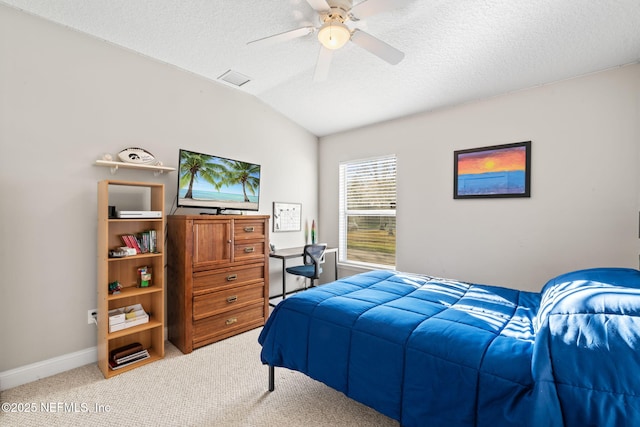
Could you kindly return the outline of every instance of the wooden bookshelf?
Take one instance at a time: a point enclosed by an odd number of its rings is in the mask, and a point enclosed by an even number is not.
[[[164,240],[165,226],[164,203],[164,184],[108,180],[98,182],[97,290],[98,294],[98,313],[97,317],[98,335],[98,365],[105,378],[120,374],[157,360],[164,357],[164,301],[165,297],[164,262]],[[108,213],[110,194],[123,188],[135,193],[139,189],[141,198],[149,197],[150,210],[163,212],[161,218],[119,219],[109,218]],[[120,236],[124,234],[138,234],[150,230],[156,230],[156,252],[118,258],[109,258],[109,251],[124,246]],[[149,322],[110,333],[108,311],[140,303],[149,316]],[[151,357],[114,370],[109,367],[109,353],[115,349],[138,341],[149,353]],[[137,269],[143,266],[150,267],[152,271],[151,286],[142,288],[138,287]],[[109,283],[117,280],[123,288],[118,294],[109,294]]]

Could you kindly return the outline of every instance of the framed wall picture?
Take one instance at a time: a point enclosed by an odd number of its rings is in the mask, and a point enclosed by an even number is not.
[[[301,203],[293,203],[273,202],[273,232],[297,231],[301,230]]]
[[[485,198],[530,197],[531,155],[531,141],[454,151],[454,199]]]

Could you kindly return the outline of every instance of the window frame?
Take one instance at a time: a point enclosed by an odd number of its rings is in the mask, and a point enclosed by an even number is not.
[[[368,216],[373,217],[377,216],[394,217],[394,232],[397,237],[397,156],[394,154],[388,154],[369,158],[350,160],[340,162],[339,167],[338,234],[339,262],[342,264],[361,268],[376,269],[386,269],[393,270],[396,268],[397,240],[394,245],[394,264],[382,264],[357,260],[349,259],[349,252],[347,246],[349,227],[349,218],[353,216]],[[360,165],[363,168],[369,165],[373,166],[391,162],[393,165],[393,202],[395,205],[393,209],[348,209],[347,202],[347,192],[348,178],[345,176],[347,167]]]

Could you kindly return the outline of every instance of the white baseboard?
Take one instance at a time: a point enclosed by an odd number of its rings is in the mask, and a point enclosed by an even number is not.
[[[2,372],[0,372],[0,391],[2,391],[57,374],[92,363],[97,363],[97,346],[86,349],[20,367]],[[168,327],[164,327],[164,338],[168,337]]]
[[[97,362],[97,347],[92,347],[86,349],[20,367],[2,372],[0,372],[0,391],[7,390],[31,382],[73,369],[78,367]]]

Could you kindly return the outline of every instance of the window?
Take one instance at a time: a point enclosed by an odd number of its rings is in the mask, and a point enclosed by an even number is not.
[[[371,267],[380,267],[395,268],[396,260],[396,156],[388,156],[371,159],[340,163],[339,220],[339,250],[341,262],[367,265]]]

